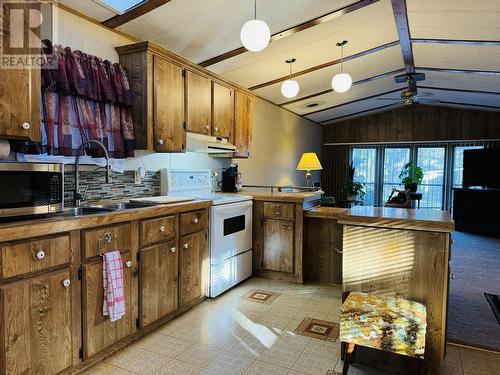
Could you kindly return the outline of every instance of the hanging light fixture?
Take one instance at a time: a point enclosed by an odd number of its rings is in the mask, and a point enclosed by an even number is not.
[[[341,93],[348,91],[352,85],[352,77],[347,73],[343,73],[343,60],[344,46],[349,42],[346,40],[339,42],[336,45],[341,48],[341,72],[335,75],[332,79],[331,84],[334,91]]]
[[[254,0],[254,19],[246,22],[241,29],[240,35],[241,41],[244,47],[248,50],[253,52],[257,52],[262,50],[266,48],[269,43],[271,34],[268,25],[263,21],[257,19],[257,0]]]
[[[297,60],[294,58],[284,61],[290,66],[289,71],[289,79],[286,80],[282,83],[281,88],[282,95],[286,97],[287,98],[292,98],[296,96],[298,94],[299,90],[299,85],[297,81],[291,79],[292,73],[292,64]]]

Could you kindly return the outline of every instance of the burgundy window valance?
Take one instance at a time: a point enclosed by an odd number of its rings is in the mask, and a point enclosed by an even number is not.
[[[112,158],[123,158],[133,156],[134,135],[131,108],[133,96],[125,70],[121,66],[80,51],[57,45],[52,46],[51,41],[44,41],[44,51],[46,55],[50,54],[57,57],[57,69],[42,68],[41,102],[42,114],[42,142],[13,142],[13,150],[29,154],[39,154],[75,156],[80,145],[86,140],[93,139],[101,141],[107,148]],[[97,157],[102,157],[99,150],[93,148],[87,150],[87,154]]]

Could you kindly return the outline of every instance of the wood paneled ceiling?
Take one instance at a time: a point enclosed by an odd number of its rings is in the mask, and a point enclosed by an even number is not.
[[[149,0],[150,4],[132,14],[117,16],[93,1],[60,0],[65,4],[118,30],[129,34],[139,39],[152,41],[239,84],[252,89],[258,96],[318,123],[327,124],[404,105],[398,97],[407,85],[395,83],[394,76],[408,72],[426,73],[425,81],[418,82],[419,97],[431,98],[438,105],[500,111],[500,2],[488,0],[283,0],[258,0],[257,17],[267,22],[273,36],[270,45],[263,51],[256,53],[246,51],[241,45],[239,36],[241,26],[253,16],[253,0]],[[341,40],[348,40],[345,50],[344,71],[349,72],[354,82],[351,90],[342,94],[333,92],[330,85],[331,79],[340,69],[340,49],[334,45]],[[300,83],[300,94],[294,99],[285,99],[280,92],[281,81],[287,79],[288,67],[283,61],[294,56],[297,60],[293,67],[295,79]]]

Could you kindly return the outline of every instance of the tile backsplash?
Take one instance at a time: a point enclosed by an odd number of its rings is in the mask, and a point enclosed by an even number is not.
[[[142,178],[139,184],[134,183],[134,171],[126,171],[123,173],[117,173],[113,172],[112,179],[112,183],[108,184],[105,183],[105,176],[102,169],[94,171],[80,171],[80,186],[83,197],[82,204],[91,203],[102,200],[116,200],[139,197],[152,196],[160,195],[160,172],[147,172],[145,178]],[[74,176],[73,172],[66,172],[64,176],[64,196],[65,206],[73,206]]]

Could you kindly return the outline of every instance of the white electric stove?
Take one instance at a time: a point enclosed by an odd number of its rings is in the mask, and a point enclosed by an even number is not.
[[[212,193],[211,169],[199,170],[180,170],[164,169],[160,171],[161,177],[161,195],[191,197],[198,199],[213,200],[210,218],[210,276],[208,296],[215,297],[252,275],[252,196],[218,193]]]

